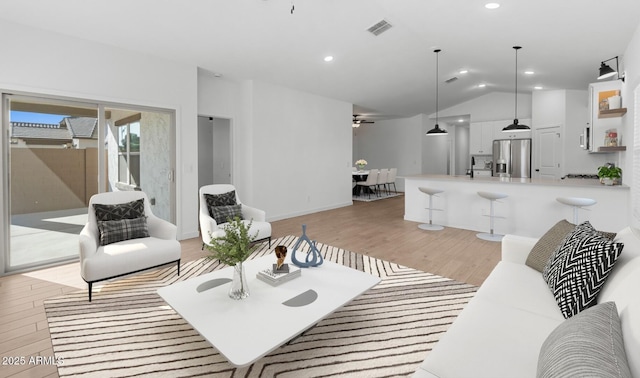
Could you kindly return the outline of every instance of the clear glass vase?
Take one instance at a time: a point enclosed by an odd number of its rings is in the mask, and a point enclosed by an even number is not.
[[[249,288],[247,284],[246,274],[242,261],[233,266],[234,271],[233,278],[229,292],[230,299],[238,300],[244,299],[250,296]]]

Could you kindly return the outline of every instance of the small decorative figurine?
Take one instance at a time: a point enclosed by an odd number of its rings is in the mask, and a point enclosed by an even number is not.
[[[275,247],[275,252],[277,259],[277,263],[273,265],[273,273],[289,273],[289,268],[288,264],[284,263],[287,254],[287,250],[286,246],[280,245]]]
[[[306,234],[306,226],[304,223],[302,226],[302,236],[298,240],[294,246],[291,258],[292,263],[296,265],[303,268],[320,266],[323,262],[323,258],[316,246],[316,242],[309,239]],[[302,242],[306,242],[308,245],[310,250],[307,254],[304,262],[299,261],[296,257],[296,253]]]

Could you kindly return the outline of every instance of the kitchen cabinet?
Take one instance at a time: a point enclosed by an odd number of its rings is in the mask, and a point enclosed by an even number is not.
[[[502,139],[518,139],[531,138],[532,136],[531,130],[516,132],[503,132],[502,129],[512,123],[514,119],[490,121],[471,123],[470,126],[470,155],[487,154],[492,154],[493,140]],[[531,127],[531,119],[519,119],[520,123],[524,124]]]
[[[492,144],[494,139],[494,122],[490,121],[486,122],[470,123],[470,155],[487,154],[492,154]]]
[[[603,82],[589,84],[589,124],[590,126],[588,134],[589,142],[589,151],[593,153],[609,153],[622,151],[626,150],[621,134],[623,125],[622,118],[628,110],[624,107],[612,109],[608,109],[607,97],[620,94],[621,84],[621,80],[614,80]],[[611,143],[607,138],[607,133],[611,130],[615,130],[616,134],[616,143]],[[624,99],[622,99],[622,105],[624,105]]]

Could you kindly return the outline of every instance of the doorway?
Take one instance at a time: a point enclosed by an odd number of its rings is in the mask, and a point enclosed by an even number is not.
[[[231,184],[232,180],[231,119],[205,116],[198,116],[198,187],[213,184]]]

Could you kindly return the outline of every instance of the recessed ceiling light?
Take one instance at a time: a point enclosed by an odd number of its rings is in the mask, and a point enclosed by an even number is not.
[[[460,123],[464,122],[464,119],[459,119],[458,122]]]
[[[486,87],[486,84],[483,83],[478,85],[479,88],[483,88]]]
[[[486,5],[485,3],[485,8],[490,9],[496,9],[500,7],[500,4],[498,3],[487,3]]]
[[[541,86],[534,86],[534,89],[538,90],[542,90],[544,88]]]
[[[329,62],[333,61],[334,57],[332,56],[326,56],[324,59],[325,62]]]
[[[524,73],[527,75],[532,75],[536,72],[532,71],[525,71]]]
[[[463,69],[459,71],[460,74],[464,74],[468,73],[468,70],[464,69]]]

